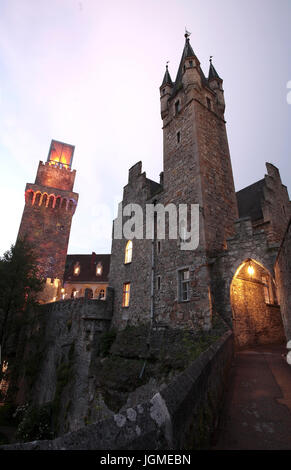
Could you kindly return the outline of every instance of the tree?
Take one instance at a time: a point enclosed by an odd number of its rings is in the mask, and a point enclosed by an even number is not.
[[[25,239],[21,240],[17,240],[16,244],[14,245],[0,257],[0,311],[2,311],[2,324],[0,342],[3,349],[3,342],[8,319],[9,315],[14,313],[25,312],[29,305],[37,302],[37,294],[42,290],[45,281],[41,278],[39,273],[37,259],[32,247]]]

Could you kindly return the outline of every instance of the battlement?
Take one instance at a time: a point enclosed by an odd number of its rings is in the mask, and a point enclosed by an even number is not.
[[[71,170],[68,166],[62,166],[61,162],[60,164],[53,163],[49,161],[44,163],[40,160],[35,181],[35,184],[50,187],[67,191],[72,191],[73,189],[76,174],[76,170]]]

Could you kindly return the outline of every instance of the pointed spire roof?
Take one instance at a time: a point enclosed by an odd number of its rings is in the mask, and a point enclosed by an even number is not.
[[[221,80],[221,78],[219,76],[212,63],[212,56],[210,56],[209,62],[210,60],[210,65],[208,77],[208,81],[209,81],[213,79],[217,79]]]
[[[199,64],[200,64],[199,60],[195,54],[192,47],[190,43],[189,36],[191,34],[186,31],[185,38],[186,38],[184,47],[181,59],[176,78],[173,90],[172,95],[173,96],[181,89],[182,85],[183,66],[186,58],[195,58],[198,63]],[[203,83],[207,85],[207,81],[205,76],[203,72],[199,66],[198,68],[202,82]]]
[[[168,70],[168,63],[166,66],[166,70],[163,80],[161,87],[161,88],[166,85],[169,84],[167,85],[173,86],[173,84],[170,74]]]

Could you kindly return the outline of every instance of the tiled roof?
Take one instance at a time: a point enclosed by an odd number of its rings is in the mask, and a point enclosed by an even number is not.
[[[97,254],[94,252],[91,254],[75,254],[67,255],[66,262],[65,272],[64,277],[64,282],[108,282],[109,271],[110,267],[110,254]],[[74,267],[78,262],[80,266],[80,275],[74,275]],[[96,267],[99,262],[102,266],[102,271],[101,275],[96,275]]]

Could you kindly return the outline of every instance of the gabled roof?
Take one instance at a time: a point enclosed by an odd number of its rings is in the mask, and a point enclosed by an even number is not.
[[[264,196],[263,189],[265,185],[265,179],[263,179],[237,192],[236,195],[238,204],[239,216],[241,218],[247,217],[251,217],[252,222],[263,218],[262,203]]]
[[[67,255],[66,262],[64,278],[64,282],[108,282],[109,273],[110,265],[110,254],[97,254],[94,252],[91,254],[77,254]],[[80,266],[80,274],[76,276],[74,273],[74,267],[78,262]],[[99,262],[102,266],[102,271],[101,275],[96,275],[96,267]]]

